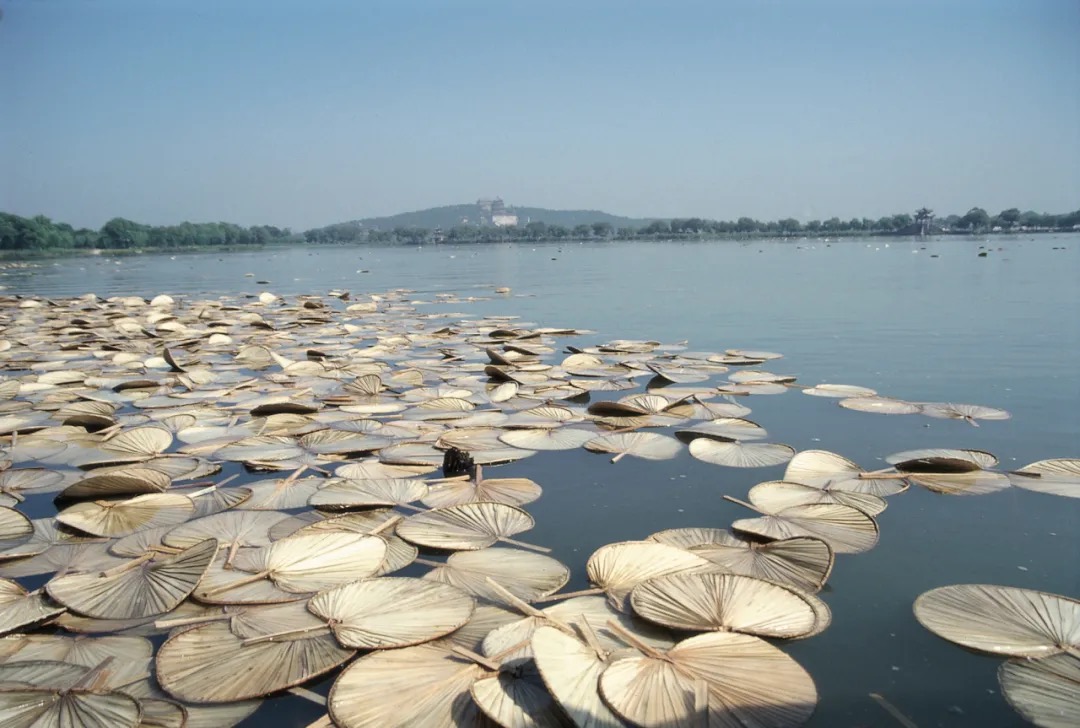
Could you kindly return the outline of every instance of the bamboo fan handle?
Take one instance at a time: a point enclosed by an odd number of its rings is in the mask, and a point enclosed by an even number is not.
[[[528,616],[539,618],[548,618],[548,615],[529,604],[515,595],[489,576],[485,578],[487,585],[497,594],[509,604],[513,606],[523,613]]]
[[[234,614],[223,613],[221,614],[205,615],[182,618],[159,620],[154,621],[155,628],[162,629],[171,629],[177,627],[228,620],[232,618]]]
[[[698,678],[694,681],[694,691],[695,713],[701,722],[701,725],[708,725],[708,717],[709,697],[708,684],[704,679]]]
[[[620,453],[611,459],[611,463],[615,464],[619,462],[624,457],[629,454],[629,451],[625,451]]]
[[[541,553],[550,553],[551,549],[546,547],[535,545],[509,538],[504,538],[497,539],[500,541],[521,548]]]
[[[124,573],[135,568],[148,561],[154,558],[156,554],[152,549],[137,558],[114,568],[99,572],[99,577],[109,577]]]
[[[330,626],[326,624],[320,624],[302,628],[261,635],[241,640],[241,646],[246,646],[273,641],[282,637],[289,637],[321,632],[331,632]]]
[[[400,515],[395,515],[369,532],[368,535],[373,536],[380,534],[393,529],[399,523],[404,519]]]
[[[762,515],[768,515],[768,514],[749,503],[745,501],[740,500],[728,495],[724,495],[723,498],[728,501],[744,507]]]
[[[578,629],[587,645],[594,651],[600,660],[605,660],[608,654],[601,644],[599,640],[598,636],[584,614],[579,615]]]
[[[452,649],[453,653],[460,655],[493,672],[497,672],[501,669],[501,665],[475,652],[460,646],[456,645]]]
[[[558,601],[581,596],[590,596],[601,595],[605,593],[602,588],[597,587],[588,589],[570,592],[558,593],[543,597],[534,601],[540,603],[554,601]]]
[[[635,635],[631,633],[620,624],[613,620],[609,620],[606,626],[621,640],[648,656],[657,659],[666,659],[666,655],[662,652],[648,645]]]
[[[247,577],[228,584],[224,584],[201,593],[205,596],[213,596],[249,584],[259,581],[269,576],[270,571],[269,570],[250,575]]]

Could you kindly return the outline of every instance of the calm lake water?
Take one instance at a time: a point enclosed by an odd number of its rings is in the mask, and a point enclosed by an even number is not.
[[[420,301],[444,291],[487,297],[496,286],[511,286],[514,294],[448,308],[471,315],[512,313],[538,325],[589,328],[598,333],[572,340],[581,346],[620,337],[689,342],[692,350],[767,349],[786,355],[765,368],[809,383],[854,383],[909,400],[976,403],[1008,409],[1014,418],[981,426],[917,416],[882,416],[843,410],[832,400],[789,394],[749,398],[750,417],[768,429],[771,441],[835,451],[867,467],[882,467],[884,455],[918,446],[989,449],[1009,469],[1049,457],[1080,457],[1080,235],[980,239],[645,243],[292,248],[243,253],[67,259],[0,274],[4,292],[46,295],[213,295],[266,290],[282,295],[346,288],[357,293],[409,287]],[[971,654],[924,631],[912,616],[911,603],[925,590],[952,583],[989,583],[1035,588],[1080,598],[1080,501],[1014,489],[980,497],[945,497],[916,488],[891,499],[880,519],[881,543],[867,554],[840,557],[823,597],[834,611],[833,625],[822,635],[783,647],[813,674],[821,697],[812,725],[821,728],[898,725],[868,695],[879,692],[919,725],[956,728],[1024,725],[999,696],[995,672],[1001,660]],[[784,467],[744,470],[708,466],[684,453],[675,460],[652,462],[630,459],[612,466],[604,456],[574,451],[542,454],[497,469],[498,475],[526,475],[544,486],[544,497],[527,507],[538,523],[527,540],[546,545],[575,572],[568,589],[585,588],[584,561],[600,545],[680,526],[725,527],[746,513],[720,496],[744,497],[752,484],[781,477]],[[295,698],[269,700],[245,725],[306,725],[322,711]],[[333,677],[314,687],[325,693]]]

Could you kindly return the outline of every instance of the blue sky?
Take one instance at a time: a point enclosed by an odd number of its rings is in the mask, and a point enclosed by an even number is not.
[[[115,215],[150,223],[216,220],[303,228],[498,195],[513,205],[599,209],[631,216],[875,217],[927,205],[942,213],[1010,207],[1056,212],[1080,208],[1080,4],[1075,0],[737,0],[681,1],[351,1],[0,0],[0,211],[39,214],[94,228]]]

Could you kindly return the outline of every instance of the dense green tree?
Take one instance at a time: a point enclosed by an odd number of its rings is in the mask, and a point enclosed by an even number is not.
[[[596,237],[603,238],[608,238],[614,233],[614,227],[608,222],[597,222],[592,225],[592,232]]]
[[[781,231],[788,234],[799,232],[802,227],[799,221],[793,218],[786,218],[778,221],[778,224]]]
[[[989,214],[983,209],[978,207],[974,207],[967,212],[964,216],[960,218],[958,225],[963,228],[974,231],[986,229],[990,224],[991,220]]]
[[[995,226],[999,225],[1004,228],[1010,228],[1016,225],[1020,220],[1022,213],[1018,208],[1010,208],[1000,212],[992,221]]]

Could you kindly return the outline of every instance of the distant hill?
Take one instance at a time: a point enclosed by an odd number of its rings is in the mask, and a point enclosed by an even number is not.
[[[464,218],[476,225],[482,213],[476,204],[462,204],[431,208],[424,210],[402,213],[390,216],[361,219],[352,222],[366,228],[389,230],[399,227],[411,227],[431,229],[439,228],[448,229],[460,224]],[[508,210],[518,215],[521,225],[537,221],[569,227],[606,221],[614,226],[640,226],[650,220],[629,218],[591,210],[556,210],[528,207],[513,207]]]

